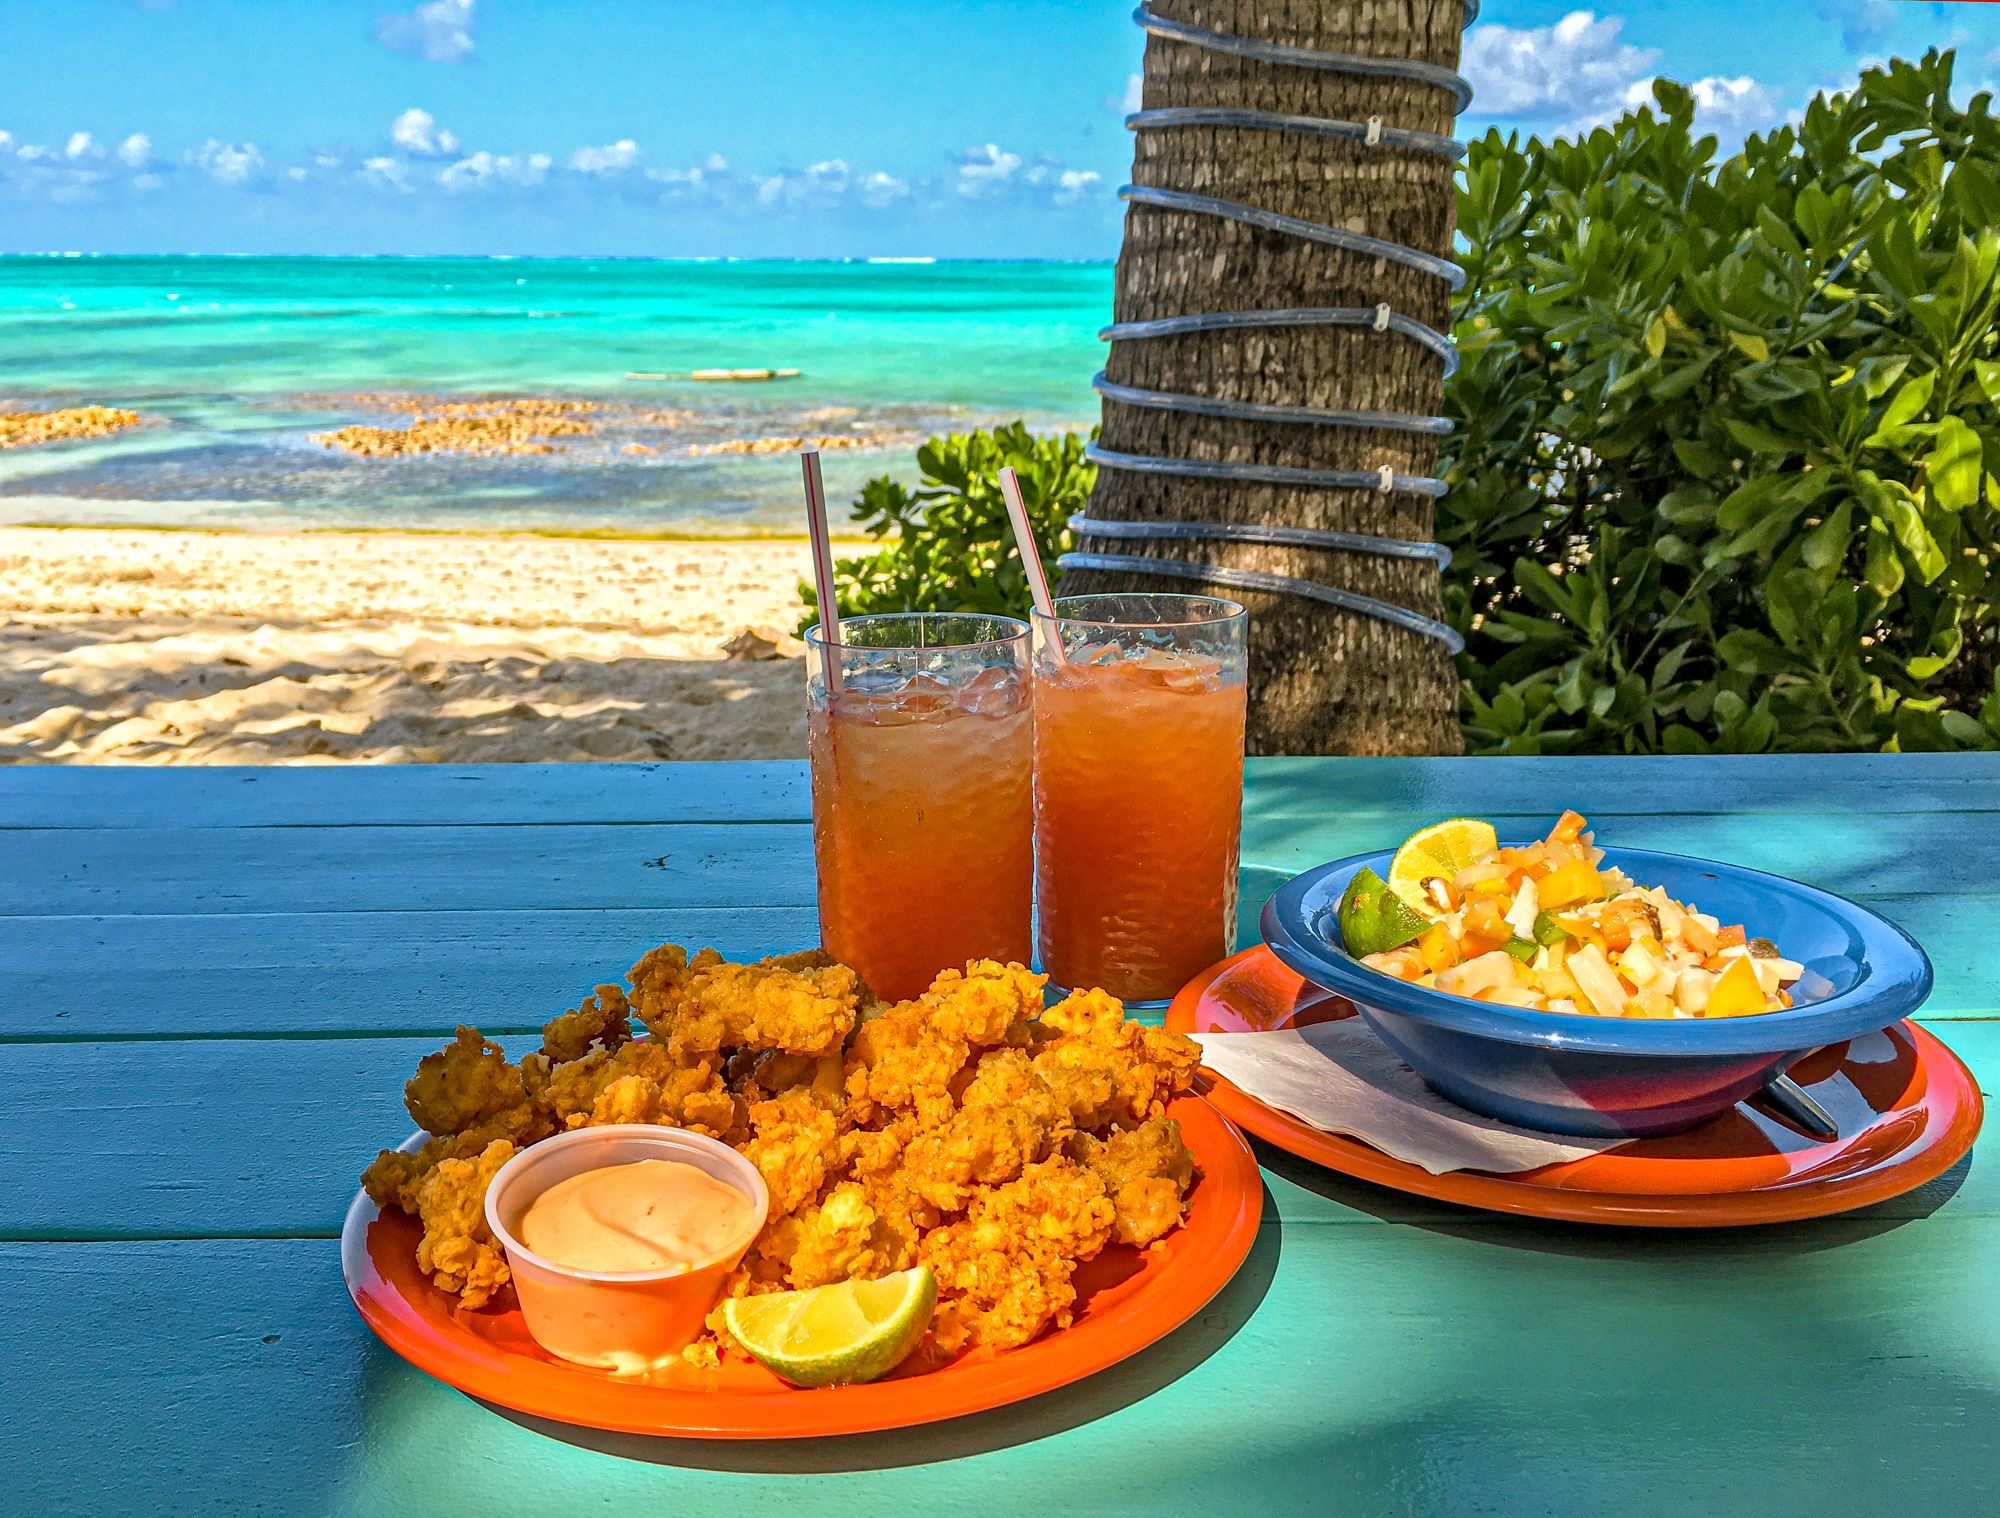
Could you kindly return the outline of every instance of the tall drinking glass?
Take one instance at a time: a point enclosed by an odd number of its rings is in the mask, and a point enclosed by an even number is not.
[[[1031,959],[1033,759],[1028,627],[1003,617],[913,613],[843,619],[840,645],[828,645],[817,626],[807,634],[812,798],[822,940],[829,953],[858,971],[879,995],[899,1001],[920,995],[939,971],[981,957],[1026,963]]]
[[[1234,602],[1210,597],[1160,594],[1058,598],[1052,616],[1034,613],[1035,778],[1040,951],[1043,969],[1064,988],[1100,987],[1126,1001],[1160,1001],[1229,952],[1234,934],[1246,701],[1246,611]]]

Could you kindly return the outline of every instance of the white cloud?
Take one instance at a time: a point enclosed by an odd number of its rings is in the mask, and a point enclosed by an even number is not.
[[[256,177],[264,166],[264,157],[254,144],[232,144],[210,139],[194,155],[193,160],[196,166],[220,184],[240,185]]]
[[[1102,184],[1101,176],[1093,171],[1064,170],[1057,178],[1053,203],[1060,206],[1073,204]]]
[[[358,174],[364,182],[405,193],[410,193],[412,188],[404,164],[397,159],[386,156],[376,156],[365,160]]]
[[[439,128],[433,114],[413,106],[396,117],[391,128],[391,140],[396,147],[408,153],[420,156],[448,156],[457,152],[460,143],[453,133]]]
[[[632,137],[576,148],[566,153],[470,151],[429,112],[413,106],[393,118],[386,141],[357,150],[336,146],[268,157],[256,144],[215,138],[161,155],[149,135],[137,131],[113,143],[81,130],[37,144],[0,131],[0,182],[9,192],[49,201],[80,201],[195,184],[212,193],[243,192],[324,199],[370,192],[417,198],[492,193],[561,197],[550,203],[583,208],[586,196],[611,196],[635,204],[691,204],[748,220],[768,211],[810,210],[884,219],[931,214],[971,197],[1029,212],[1058,210],[1103,197],[1104,179],[1095,171],[1068,167],[1055,156],[1030,156],[989,143],[965,149],[931,173],[905,176],[833,155],[800,168],[763,172],[734,168],[720,153],[699,156],[679,167],[653,166]]]
[[[376,40],[394,51],[416,55],[431,61],[456,63],[471,55],[475,48],[473,29],[476,0],[428,0],[409,11],[380,14],[375,23]]]
[[[1107,108],[1125,116],[1143,109],[1143,76],[1136,72],[1129,75],[1122,95],[1105,97],[1104,103]]]
[[[881,171],[874,171],[860,177],[855,183],[856,193],[863,205],[878,209],[908,197],[911,192],[907,182]]]
[[[1750,134],[1776,125],[1784,116],[1783,109],[1767,88],[1749,76],[1730,77],[1712,76],[1695,81],[1688,86],[1696,101],[1696,123],[1701,130],[1713,133],[1726,142],[1738,142]]]
[[[577,172],[599,176],[620,173],[634,166],[641,155],[634,139],[626,138],[602,147],[587,147],[579,149],[570,156],[569,167]]]
[[[1748,135],[1775,127],[1787,119],[1787,112],[1766,86],[1749,76],[1710,76],[1684,85],[1695,101],[1695,130],[1715,135],[1724,152],[1734,152]],[[1560,129],[1559,135],[1579,136],[1601,126],[1610,125],[1628,112],[1655,105],[1653,76],[1633,81],[1614,102]]]
[[[1659,51],[1632,46],[1621,41],[1623,21],[1615,17],[1599,18],[1590,11],[1574,11],[1548,27],[1514,28],[1496,24],[1477,25],[1467,34],[1461,67],[1475,88],[1475,111],[1494,117],[1587,116],[1620,100],[1630,83],[1657,61]]]
[[[957,194],[968,197],[980,197],[1003,187],[1021,167],[1022,160],[1018,155],[999,149],[997,145],[989,143],[965,149],[955,157]]]
[[[553,161],[549,154],[500,155],[480,150],[447,167],[438,174],[437,183],[448,192],[459,193],[503,185],[522,187],[538,185],[544,180]]]

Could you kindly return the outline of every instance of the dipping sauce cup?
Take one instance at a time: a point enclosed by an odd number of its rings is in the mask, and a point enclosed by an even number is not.
[[[630,1374],[665,1366],[699,1335],[728,1273],[735,1268],[767,1218],[769,1201],[764,1181],[753,1163],[719,1141],[681,1129],[640,1123],[576,1129],[533,1145],[516,1155],[493,1177],[485,1201],[485,1220],[506,1254],[526,1327],[549,1353],[580,1364]],[[740,1192],[751,1206],[743,1237],[719,1255],[662,1270],[606,1273],[572,1268],[537,1255],[520,1243],[521,1220],[537,1198],[556,1184],[585,1172],[645,1160],[665,1160],[690,1165]]]

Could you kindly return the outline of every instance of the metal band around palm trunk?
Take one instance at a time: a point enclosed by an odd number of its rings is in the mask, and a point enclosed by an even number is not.
[[[1148,521],[1119,522],[1093,518],[1081,513],[1072,515],[1067,524],[1073,534],[1107,538],[1142,539],[1177,538],[1234,541],[1314,548],[1401,558],[1430,560],[1443,567],[1449,563],[1452,551],[1437,543],[1327,530],[1252,523]]]
[[[1147,33],[1198,48],[1280,65],[1431,85],[1451,93],[1460,111],[1471,101],[1471,88],[1459,74],[1431,63],[1314,50],[1221,32],[1158,16],[1142,2],[1132,17]],[[1395,263],[1442,280],[1454,292],[1465,284],[1465,274],[1453,261],[1400,243],[1207,195],[1129,183],[1118,192],[1129,203],[1220,218]],[[1109,325],[1098,334],[1106,341],[1143,340],[1194,332],[1322,325],[1361,327],[1413,341],[1441,359],[1447,378],[1458,366],[1450,338],[1384,305],[1372,307],[1326,307],[1189,314]],[[1058,567],[1130,571],[1301,596],[1390,622],[1444,643],[1454,655],[1463,650],[1463,639],[1445,624],[1387,602],[1289,576],[1133,555],[1076,552],[1061,556]],[[1100,370],[1092,386],[1109,401],[1135,407],[1283,425],[1342,426],[1441,436],[1451,425],[1444,417],[1230,400],[1118,384]],[[1448,136],[1387,126],[1376,116],[1363,123],[1220,106],[1155,108],[1129,114],[1125,125],[1136,131],[1224,125],[1341,138],[1371,149],[1425,152],[1456,159],[1464,150]],[[1440,497],[1447,487],[1441,479],[1379,471],[1313,469],[1222,460],[1198,460],[1119,452],[1091,443],[1084,455],[1100,467],[1145,473],[1316,488],[1367,489]],[[1111,523],[1079,515],[1070,525],[1082,537],[1246,541],[1449,562],[1450,553],[1437,545],[1296,527],[1186,522]],[[1464,0],[1464,26],[1478,14],[1477,0]]]
[[[1137,556],[1073,552],[1059,557],[1058,569],[1092,569],[1135,572],[1225,586],[1299,596],[1383,620],[1442,642],[1454,657],[1464,649],[1463,638],[1450,626],[1394,604],[1336,587],[1267,572]]]

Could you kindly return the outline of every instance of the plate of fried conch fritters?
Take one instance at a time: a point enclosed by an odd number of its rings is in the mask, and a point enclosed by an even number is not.
[[[1007,1351],[1071,1324],[1080,1270],[1108,1248],[1155,1249],[1182,1225],[1199,1168],[1168,1105],[1189,1088],[1201,1056],[1193,1040],[1127,1019],[1119,1002],[1102,991],[1080,990],[1044,1008],[1044,976],[986,959],[941,973],[919,998],[888,1005],[851,969],[817,950],[740,964],[666,944],[544,1027],[540,1047],[516,1060],[471,1027],[419,1063],[404,1095],[422,1135],[367,1166],[362,1187],[380,1209],[408,1213],[422,1226],[416,1262],[433,1286],[471,1310],[511,1306],[507,1261],[485,1226],[482,1199],[493,1176],[519,1149],[571,1127],[651,1122],[688,1128],[731,1144],[756,1164],[770,1191],[769,1219],[725,1289],[725,1296],[804,1288],[931,1265],[939,1303],[927,1338],[903,1374],[938,1368],[973,1350]],[[683,1357],[695,1368],[740,1355],[716,1324]]]

